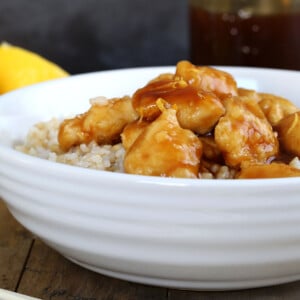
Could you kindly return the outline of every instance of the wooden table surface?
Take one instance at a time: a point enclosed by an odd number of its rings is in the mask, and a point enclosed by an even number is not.
[[[69,261],[50,248],[20,225],[12,216],[0,198],[0,288],[3,288],[43,299],[60,300],[94,300],[98,299],[109,300],[133,300],[137,299],[150,300],[159,300],[163,299],[174,300],[183,300],[206,299],[211,300],[242,299],[293,300],[300,299],[300,281],[292,283],[270,287],[237,291],[217,292],[205,292],[185,291],[149,286],[137,284],[100,275],[80,267]]]

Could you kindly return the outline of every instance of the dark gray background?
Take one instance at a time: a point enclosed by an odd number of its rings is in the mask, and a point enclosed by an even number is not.
[[[60,65],[72,74],[99,70],[141,66],[168,65],[174,64],[181,59],[189,59],[188,34],[188,19],[187,0],[0,0],[0,41],[5,41],[37,52]]]

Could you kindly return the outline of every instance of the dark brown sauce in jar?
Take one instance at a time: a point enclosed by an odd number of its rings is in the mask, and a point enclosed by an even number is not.
[[[235,12],[230,11],[226,12],[207,10],[200,6],[190,4],[190,29],[191,51],[191,59],[193,63],[203,65],[231,65],[246,66],[267,67],[287,69],[300,70],[300,10],[288,11],[279,11],[269,14],[256,14],[247,15],[247,11],[239,10]]]

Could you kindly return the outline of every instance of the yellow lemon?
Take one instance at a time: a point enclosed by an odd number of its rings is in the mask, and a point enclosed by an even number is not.
[[[59,66],[35,53],[19,47],[11,45],[7,43],[2,43],[0,46],[0,94],[2,94],[21,87],[44,81],[68,76],[69,74]]]

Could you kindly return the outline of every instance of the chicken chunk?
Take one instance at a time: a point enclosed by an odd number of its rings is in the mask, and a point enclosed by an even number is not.
[[[266,178],[271,178],[292,177],[300,177],[300,169],[295,168],[283,163],[273,163],[269,164],[258,164],[242,166],[241,171],[237,177],[239,179],[245,179]]]
[[[259,104],[269,122],[270,122],[272,126],[276,126],[279,122],[280,120],[289,115],[300,110],[293,103],[286,99],[281,97],[270,94],[263,93],[259,93],[260,99]]]
[[[122,133],[121,134],[121,138],[124,149],[127,150],[130,148],[137,138],[144,130],[150,123],[142,120],[138,120],[136,121],[135,121],[126,125]]]
[[[256,102],[258,102],[262,99],[261,98],[258,93],[254,90],[247,89],[243,88],[238,88],[238,97],[242,100],[252,100]]]
[[[99,144],[112,144],[120,140],[120,135],[124,127],[129,123],[137,119],[138,116],[132,106],[131,98],[127,97],[117,98],[104,101],[93,101],[91,108],[87,112],[72,119],[67,119],[62,122],[59,130],[58,139],[60,147],[65,151],[69,150],[72,147],[84,143],[88,143],[95,140]]]
[[[182,128],[189,129],[200,134],[204,134],[210,131],[225,112],[225,108],[217,96],[210,92],[200,91],[189,85],[182,79],[178,79],[163,78],[150,82],[144,87],[136,91],[133,96],[133,106],[142,118],[148,121],[154,120],[161,112],[155,102],[161,97],[171,105],[175,105],[177,109],[177,118]]]
[[[211,67],[201,66],[196,66],[187,61],[180,61],[176,67],[176,76],[185,80],[188,84],[192,86],[198,90],[203,90],[215,93],[219,97],[223,98],[224,95],[230,94],[234,96],[238,95],[237,88],[237,84],[233,77],[228,73]]]
[[[238,168],[242,162],[263,163],[267,162],[267,161],[278,154],[278,143],[276,135],[273,131],[271,126],[265,118],[261,111],[258,115],[259,105],[254,109],[255,104],[252,101],[251,105],[247,105],[236,97],[231,97],[226,100],[226,112],[225,116],[221,118],[215,129],[215,140],[224,157],[225,161],[228,166]]]
[[[202,146],[201,142],[198,138],[192,131],[181,128],[177,120],[176,114],[176,110],[170,108],[164,110],[160,116],[147,127],[144,130],[138,137],[126,153],[124,160],[124,168],[126,173],[142,175],[159,176],[187,178],[197,178],[198,174],[202,150]]]
[[[285,117],[280,121],[276,127],[276,129],[278,133],[279,142],[283,149],[289,153],[297,156],[300,157],[300,112],[296,112],[294,113],[289,115]]]

